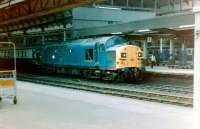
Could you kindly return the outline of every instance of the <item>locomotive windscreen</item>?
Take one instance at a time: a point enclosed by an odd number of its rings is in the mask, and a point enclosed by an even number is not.
[[[124,44],[128,42],[124,39],[120,37],[116,36],[112,38],[107,41],[106,46],[107,48],[111,47],[115,45]]]
[[[14,49],[13,45],[9,44],[1,44],[0,42],[0,71],[15,70],[15,66],[14,53]]]

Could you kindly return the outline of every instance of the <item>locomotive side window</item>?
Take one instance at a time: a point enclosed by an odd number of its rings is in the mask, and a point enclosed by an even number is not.
[[[86,49],[85,52],[85,60],[93,60],[93,49]]]

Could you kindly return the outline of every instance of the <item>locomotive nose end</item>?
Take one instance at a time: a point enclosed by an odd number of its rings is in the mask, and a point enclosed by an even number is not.
[[[124,45],[126,46],[119,47],[116,51],[116,66],[118,69],[127,68],[138,68],[142,67],[142,62],[143,54],[140,48],[136,46],[130,45]]]

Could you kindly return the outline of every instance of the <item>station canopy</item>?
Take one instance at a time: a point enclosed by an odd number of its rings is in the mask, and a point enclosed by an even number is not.
[[[0,0],[0,32],[9,32],[19,30],[25,30],[29,28],[36,27],[40,27],[44,26],[50,22],[64,21],[68,21],[66,19],[70,18],[71,17],[70,13],[70,9],[81,6],[91,4],[95,2],[100,2],[104,0]],[[69,10],[69,15],[65,16],[62,12],[67,11],[65,10]]]

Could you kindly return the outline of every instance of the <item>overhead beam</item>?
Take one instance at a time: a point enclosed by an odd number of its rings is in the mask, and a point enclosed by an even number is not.
[[[78,37],[91,36],[109,34],[118,32],[125,33],[133,32],[135,31],[147,29],[151,29],[170,28],[174,28],[179,27],[185,25],[190,25],[194,24],[194,14],[192,13],[188,13],[186,14],[182,14],[167,16],[160,16],[155,18],[138,21],[129,22],[110,25],[105,26],[88,28],[80,29],[75,29],[72,31],[74,37]]]
[[[72,9],[72,8],[81,6],[94,3],[97,2],[106,1],[104,0],[23,0],[25,1],[6,7],[0,8],[0,28],[11,25],[16,23],[20,23],[21,21],[25,21],[35,19],[49,15],[50,15],[62,12],[68,9]]]
[[[26,21],[17,22],[14,24],[9,24],[9,26],[5,26],[1,28],[3,28],[3,30],[0,30],[0,32],[10,32],[18,30],[30,29],[35,27],[36,28],[40,27],[41,26],[46,26],[54,24],[52,23],[62,24],[66,22],[70,24],[71,24],[72,15],[71,14],[69,11],[65,11],[64,13],[60,13],[51,15],[38,18],[33,20],[34,19],[24,20]]]

